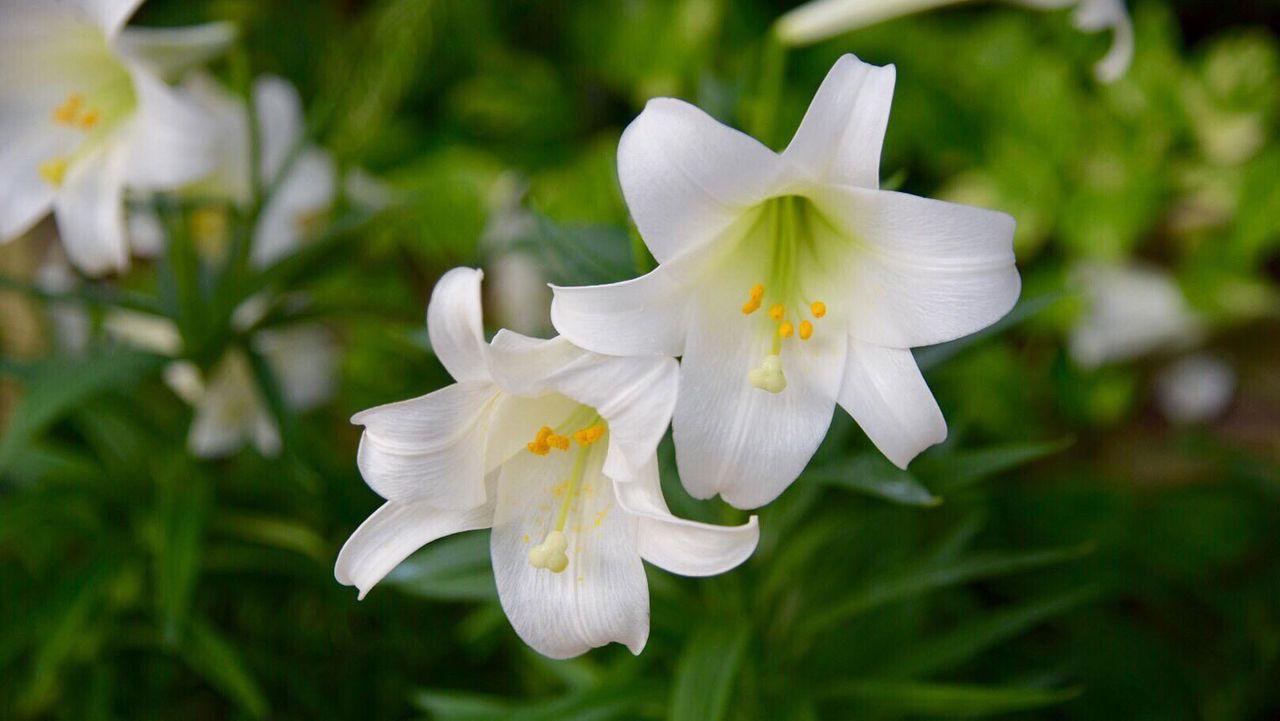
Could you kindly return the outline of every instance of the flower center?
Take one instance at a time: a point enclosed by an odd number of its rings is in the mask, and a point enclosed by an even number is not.
[[[87,153],[93,142],[102,138],[134,105],[135,97],[130,78],[123,70],[117,67],[94,68],[100,75],[91,92],[71,91],[60,104],[50,110],[50,122],[57,126],[75,131],[80,137],[75,141],[71,152],[49,158],[38,165],[38,175],[56,189],[63,184],[69,165]]]
[[[770,352],[763,357],[761,365],[748,371],[748,380],[755,387],[774,393],[783,391],[787,384],[780,356],[784,342],[798,336],[800,341],[809,341],[815,330],[815,321],[824,317],[827,311],[825,301],[807,299],[798,277],[803,253],[812,254],[814,245],[813,224],[820,219],[809,200],[799,196],[783,196],[766,201],[746,238],[769,249],[767,283],[756,283],[750,288],[748,300],[740,308],[744,316],[751,316],[763,307],[767,307],[760,329],[770,336]]]
[[[546,534],[542,542],[532,546],[528,553],[529,564],[536,568],[543,568],[555,573],[561,573],[568,567],[567,540],[564,530],[571,510],[580,493],[590,447],[601,439],[607,431],[607,425],[598,414],[592,413],[592,417],[580,426],[574,417],[564,424],[564,430],[578,426],[576,430],[566,434],[559,433],[548,426],[542,426],[527,447],[530,452],[538,456],[548,456],[553,450],[568,451],[571,439],[579,445],[569,479],[553,489],[553,494],[561,498],[559,510],[552,530]]]

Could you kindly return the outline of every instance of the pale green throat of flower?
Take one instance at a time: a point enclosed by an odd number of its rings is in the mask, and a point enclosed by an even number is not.
[[[771,337],[770,352],[762,359],[761,364],[748,372],[748,380],[755,387],[775,394],[783,391],[787,384],[780,357],[784,342],[807,341],[814,335],[816,321],[824,317],[827,311],[825,301],[807,298],[798,280],[802,253],[814,255],[814,223],[827,224],[809,200],[800,196],[789,195],[769,199],[759,206],[754,219],[742,242],[758,248],[766,246],[769,250],[767,276],[764,283],[756,283],[749,290],[749,298],[740,309],[745,316],[751,316],[763,308],[767,308],[760,321],[761,331]]]
[[[607,432],[607,424],[596,412],[583,409],[555,430],[548,426],[542,426],[534,439],[526,445],[529,452],[538,456],[548,456],[554,451],[568,452],[573,442],[578,445],[570,477],[553,489],[553,495],[560,497],[560,505],[552,528],[541,542],[533,545],[528,552],[529,563],[535,568],[542,568],[557,574],[563,572],[570,565],[567,553],[568,541],[564,531],[571,510],[580,497],[588,457],[592,451],[592,446],[601,440]]]
[[[39,163],[38,174],[46,182],[55,187],[61,187],[69,167],[85,155],[123,119],[136,106],[136,97],[129,74],[109,55],[104,43],[102,48],[104,57],[84,60],[94,65],[79,89],[73,90],[57,105],[50,109],[49,122],[57,126],[73,130],[81,135],[70,152],[53,156]]]

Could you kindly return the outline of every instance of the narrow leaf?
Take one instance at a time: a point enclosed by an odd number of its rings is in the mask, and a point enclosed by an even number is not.
[[[841,462],[828,464],[806,472],[803,476],[810,481],[854,491],[895,503],[912,506],[931,507],[941,504],[942,499],[934,495],[912,474],[895,466],[879,454],[865,453]]]
[[[1061,703],[1079,695],[1079,689],[1048,689],[924,683],[886,680],[869,680],[850,683],[831,689],[831,695],[858,701],[879,711],[917,714],[927,716],[964,717],[981,716],[1034,709]]]
[[[238,653],[211,625],[193,616],[179,650],[189,666],[198,674],[233,701],[252,718],[262,718],[268,713],[265,699]]]
[[[1003,444],[986,448],[960,451],[946,456],[922,458],[915,468],[916,472],[934,482],[935,486],[953,491],[1057,453],[1068,447],[1075,441],[1070,437],[1049,441],[1026,442]]]
[[[1081,546],[1013,553],[990,553],[972,556],[945,566],[919,569],[870,582],[861,590],[812,617],[806,626],[809,633],[819,633],[840,622],[891,603],[945,588],[981,580],[1033,570],[1077,559],[1092,551],[1092,543]]]
[[[676,668],[670,719],[674,721],[718,721],[725,718],[729,700],[748,640],[748,630],[744,625],[718,623],[705,626],[696,633],[685,648]]]

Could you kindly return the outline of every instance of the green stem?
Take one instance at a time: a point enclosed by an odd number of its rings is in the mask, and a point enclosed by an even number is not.
[[[751,121],[751,134],[767,146],[772,147],[777,123],[777,111],[780,105],[785,75],[786,57],[787,48],[781,42],[776,33],[771,30],[762,42],[760,76],[760,84],[752,107],[754,112]]]

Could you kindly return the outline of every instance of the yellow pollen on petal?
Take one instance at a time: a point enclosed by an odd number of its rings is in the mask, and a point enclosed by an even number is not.
[[[782,338],[790,338],[794,332],[794,327],[790,321],[783,321],[778,328],[778,335]]]
[[[813,330],[813,326],[811,322],[806,320],[800,322],[799,327],[799,336],[801,340],[807,340],[812,336]]]
[[[52,116],[53,123],[69,126],[74,124],[79,113],[84,98],[79,93],[73,93],[68,96],[64,102],[53,111]]]
[[[547,437],[546,441],[549,446],[563,451],[568,450],[570,443],[569,438],[559,435],[553,433]]]
[[[758,302],[763,298],[765,287],[761,284],[757,283],[751,288],[750,293],[751,299]]]
[[[102,118],[102,113],[100,109],[96,108],[91,108],[81,115],[77,123],[81,129],[90,130],[98,125]]]
[[[60,187],[65,177],[68,162],[66,158],[58,157],[41,163],[38,167],[38,172],[41,178],[54,187]]]
[[[821,301],[814,301],[810,306],[810,311],[815,318],[821,318],[825,316],[827,309],[825,303]]]
[[[580,446],[585,447],[590,445],[600,439],[603,434],[605,429],[603,425],[598,424],[573,432],[573,440],[577,441]]]
[[[753,298],[742,305],[742,313],[745,315],[750,315],[761,307],[760,299]]]
[[[549,440],[554,434],[551,428],[547,426],[542,426],[537,433],[534,440],[526,444],[528,450],[536,455],[545,456],[549,454],[551,447]]]
[[[781,320],[784,316],[785,310],[783,305],[779,304],[775,304],[770,307],[768,312],[770,317],[774,320]]]

